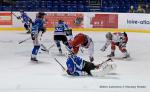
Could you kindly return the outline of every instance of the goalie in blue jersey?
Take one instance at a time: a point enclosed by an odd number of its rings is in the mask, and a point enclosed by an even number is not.
[[[82,76],[86,74],[92,76],[91,70],[99,69],[103,72],[100,73],[106,74],[115,69],[116,68],[116,64],[112,63],[111,60],[112,62],[111,58],[110,58],[103,62],[99,64],[97,64],[97,65],[91,62],[89,62],[85,60],[84,60],[81,58],[75,55],[69,55],[66,63],[67,66],[67,70],[66,71],[68,75],[77,76]]]
[[[85,72],[89,75],[91,76],[92,74],[91,75],[91,70],[98,69],[100,65],[98,64],[99,65],[94,65],[93,63],[85,61],[86,60],[82,60],[80,57],[74,56],[72,56],[68,58],[66,63],[67,67],[67,74],[75,76],[80,76],[84,75],[84,71]]]

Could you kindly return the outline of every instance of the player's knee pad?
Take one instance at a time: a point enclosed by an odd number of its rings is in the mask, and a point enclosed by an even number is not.
[[[116,46],[115,45],[111,45],[111,50],[115,50],[116,48]]]

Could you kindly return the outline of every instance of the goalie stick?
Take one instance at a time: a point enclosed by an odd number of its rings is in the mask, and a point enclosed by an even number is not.
[[[109,61],[113,62],[111,61],[114,61],[110,58],[108,58],[108,59],[104,61],[101,63],[100,62],[100,66]]]
[[[54,59],[61,67],[64,71],[66,71],[65,67],[55,58]]]
[[[31,39],[31,37],[27,38],[18,42],[18,44],[24,43],[25,42]]]

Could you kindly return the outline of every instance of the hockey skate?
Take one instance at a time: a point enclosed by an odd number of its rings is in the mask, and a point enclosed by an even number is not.
[[[59,48],[59,53],[62,54],[62,50],[60,49]]]
[[[113,57],[113,59],[126,61],[131,61],[132,59],[133,58],[129,56],[131,55],[127,53],[124,53],[123,57]]]
[[[30,31],[30,30],[25,33],[29,34],[32,33]]]
[[[121,58],[125,59],[130,58],[130,57],[129,53],[125,52],[123,57]]]
[[[31,61],[34,62],[38,63],[38,60],[35,58],[31,57]]]
[[[129,54],[123,57],[121,58],[125,59],[130,58],[130,55]]]
[[[108,57],[114,57],[115,56],[114,52],[112,52],[108,55],[106,56]]]
[[[97,66],[96,64],[96,69],[99,69],[101,65],[102,64],[98,64]]]

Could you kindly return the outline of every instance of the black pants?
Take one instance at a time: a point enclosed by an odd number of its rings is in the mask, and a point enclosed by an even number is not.
[[[30,26],[31,25],[27,25],[25,22],[24,27],[25,29],[29,31],[30,29],[29,30]]]
[[[66,46],[67,41],[67,37],[64,35],[54,35],[54,40],[57,41],[62,41],[64,45],[65,44]]]
[[[84,68],[82,70],[88,73],[88,75],[91,75],[92,77],[91,70],[94,70],[96,67],[93,63],[85,61],[83,61],[84,63]]]

